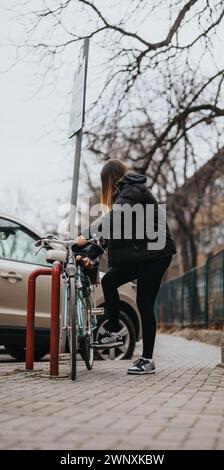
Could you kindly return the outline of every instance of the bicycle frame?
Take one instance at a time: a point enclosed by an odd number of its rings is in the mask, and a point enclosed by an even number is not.
[[[93,306],[93,303],[90,292],[91,288],[90,283],[86,276],[83,272],[83,268],[79,265],[75,274],[76,296],[77,319],[77,323],[78,339],[87,335],[85,334],[90,334],[92,329],[96,328],[96,321],[94,313],[92,316],[89,320],[87,325],[86,324],[83,313],[83,309],[87,309],[90,313],[90,318],[91,316],[91,310]],[[67,306],[69,287],[69,275],[64,280],[65,284],[64,293],[62,313],[62,329],[65,329],[68,322],[68,317]],[[83,289],[85,288],[89,289],[88,295],[83,295]],[[84,284],[87,282],[89,283],[88,287]],[[93,327],[91,324],[91,319],[93,322]],[[86,325],[88,327],[86,330]]]
[[[93,341],[93,331],[97,326],[96,313],[91,296],[92,287],[87,272],[84,267],[76,262],[76,257],[79,253],[74,253],[72,248],[76,243],[72,240],[62,240],[54,239],[51,235],[36,242],[36,246],[40,246],[40,249],[47,246],[53,248],[55,244],[60,244],[66,248],[66,252],[62,256],[60,252],[52,250],[47,259],[55,260],[55,255],[62,264],[62,278],[64,282],[64,292],[63,305],[61,315],[60,342],[60,352],[65,352],[68,343],[70,354],[70,376],[73,381],[76,377],[76,353],[79,352],[86,365],[88,370],[92,369],[94,358],[94,354],[91,345]],[[96,241],[89,240],[88,243],[95,243]]]

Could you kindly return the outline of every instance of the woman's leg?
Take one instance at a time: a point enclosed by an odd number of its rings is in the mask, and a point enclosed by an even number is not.
[[[103,289],[105,301],[105,308],[107,312],[109,320],[108,327],[109,332],[119,332],[119,321],[120,301],[118,291],[118,287],[136,278],[137,274],[137,270],[135,266],[130,265],[123,268],[110,268],[107,272],[102,279],[101,284]]]
[[[154,313],[154,305],[161,282],[163,276],[171,261],[172,257],[167,257],[162,259],[152,261],[140,266],[137,275],[137,305],[141,316],[143,345],[143,357],[148,359],[152,358],[155,340],[156,330],[156,321]]]

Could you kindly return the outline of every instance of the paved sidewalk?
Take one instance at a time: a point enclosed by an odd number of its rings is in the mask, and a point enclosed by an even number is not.
[[[48,363],[38,363],[38,371],[25,373],[22,364],[1,364],[0,393],[1,413],[0,448],[5,449],[179,449],[224,449],[224,368],[216,366],[220,361],[220,348],[167,335],[158,335],[156,351],[157,374],[152,376],[127,376],[126,371],[130,361],[95,362],[93,371],[85,370],[83,363],[79,361],[78,380],[74,383],[65,378],[51,379],[43,376],[43,371],[48,369]],[[65,370],[68,364],[62,364],[61,369]]]

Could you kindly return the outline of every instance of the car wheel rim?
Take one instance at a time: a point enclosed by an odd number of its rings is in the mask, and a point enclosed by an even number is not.
[[[130,343],[130,335],[127,327],[124,321],[122,320],[121,319],[119,323],[120,327],[119,333],[123,340],[124,344],[121,346],[115,348],[111,348],[103,350],[97,350],[97,354],[101,359],[106,360],[110,359],[111,360],[120,360],[124,358],[127,353],[129,349]],[[97,341],[107,330],[108,320],[104,320],[101,324],[97,331],[96,338]]]

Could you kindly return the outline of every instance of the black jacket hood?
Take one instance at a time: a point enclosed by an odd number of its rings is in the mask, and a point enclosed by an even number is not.
[[[133,171],[130,171],[119,181],[118,186],[119,187],[124,184],[142,184],[146,183],[147,179],[146,176],[140,174]]]

